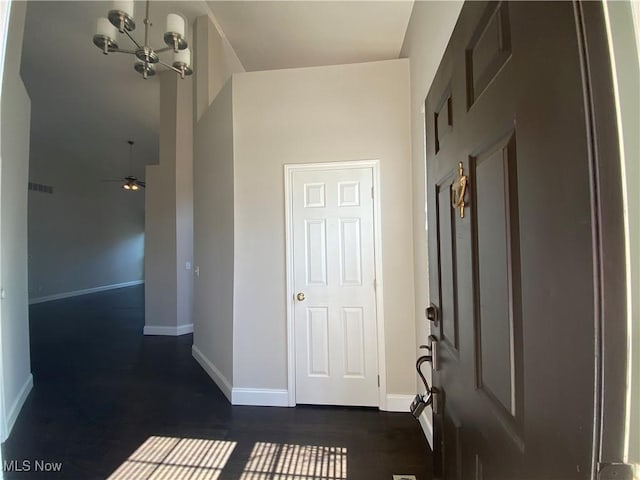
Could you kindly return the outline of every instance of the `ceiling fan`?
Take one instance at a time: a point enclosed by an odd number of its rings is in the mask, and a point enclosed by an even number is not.
[[[126,190],[132,191],[136,191],[140,188],[146,188],[146,182],[140,180],[134,175],[131,174],[122,178],[105,180],[105,181],[110,182],[122,182],[122,188]],[[135,142],[131,140],[126,141],[129,145],[129,171],[132,172],[132,149]]]

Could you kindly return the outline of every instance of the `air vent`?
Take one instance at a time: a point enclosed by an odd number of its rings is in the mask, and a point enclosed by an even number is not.
[[[53,194],[53,186],[46,185],[32,182],[28,182],[28,190],[33,191],[50,194]]]

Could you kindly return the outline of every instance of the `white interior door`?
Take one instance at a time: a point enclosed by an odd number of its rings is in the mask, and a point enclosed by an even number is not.
[[[292,224],[295,351],[296,389],[296,403],[345,405],[378,406],[378,385],[374,245],[373,168],[337,168],[330,170],[305,170],[293,172],[291,190],[292,206]]]

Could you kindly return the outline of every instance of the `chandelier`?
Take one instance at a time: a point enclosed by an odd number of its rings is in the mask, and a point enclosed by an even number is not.
[[[93,42],[105,55],[111,53],[124,53],[136,56],[134,68],[145,79],[156,74],[156,64],[162,65],[176,72],[182,78],[193,73],[191,66],[190,51],[185,36],[185,20],[179,15],[171,13],[167,16],[164,40],[167,46],[159,49],[153,49],[149,44],[149,29],[152,25],[149,16],[149,0],[146,1],[144,24],[144,44],[140,44],[131,34],[136,26],[133,16],[134,0],[125,0],[123,1],[114,1],[107,18],[98,18],[96,32],[93,38]],[[127,36],[134,45],[136,49],[123,49],[119,48],[116,37],[118,32]],[[161,60],[158,54],[173,50],[173,60],[171,64],[166,63]]]

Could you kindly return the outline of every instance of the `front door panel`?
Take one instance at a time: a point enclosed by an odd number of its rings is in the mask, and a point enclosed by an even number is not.
[[[441,322],[433,331],[440,341],[440,369],[434,373],[434,384],[444,401],[434,416],[435,478],[508,480],[590,479],[594,405],[594,311],[592,238],[587,141],[581,71],[573,5],[568,2],[470,2],[465,4],[425,104],[426,119],[430,261],[430,296],[441,312]]]

